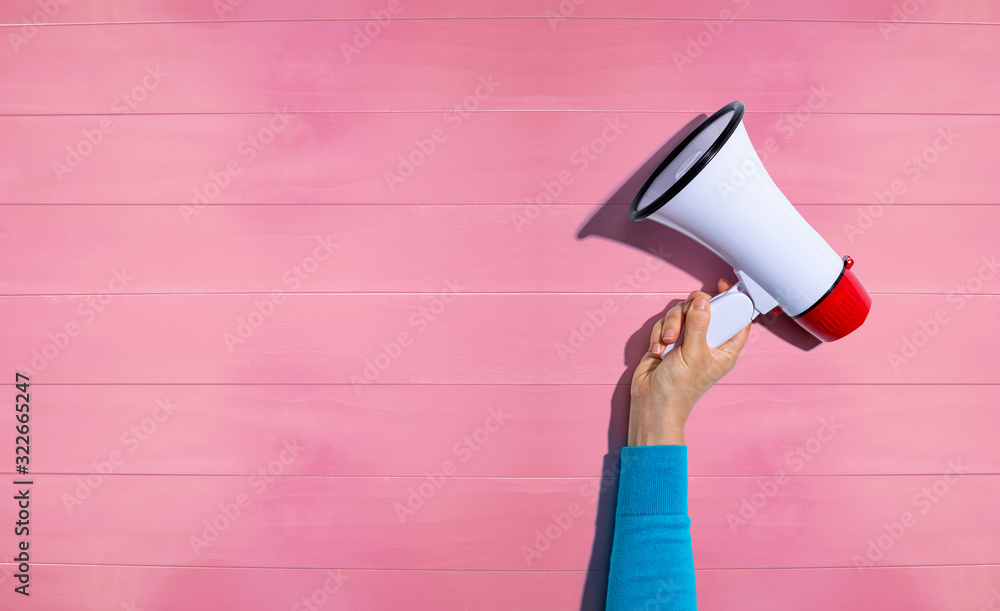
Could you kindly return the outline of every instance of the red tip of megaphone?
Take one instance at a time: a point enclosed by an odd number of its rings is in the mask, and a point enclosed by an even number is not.
[[[826,295],[812,307],[804,313],[795,318],[796,322],[822,341],[829,342],[842,338],[861,326],[867,317],[871,307],[871,297],[851,269],[853,261],[848,259],[849,263],[845,263],[844,272]]]

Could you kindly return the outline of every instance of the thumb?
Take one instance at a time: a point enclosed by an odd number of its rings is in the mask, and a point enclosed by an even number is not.
[[[707,331],[710,320],[710,310],[709,297],[706,293],[697,292],[690,304],[685,317],[684,326],[685,335],[683,342],[684,352],[696,357],[708,350],[707,339]]]

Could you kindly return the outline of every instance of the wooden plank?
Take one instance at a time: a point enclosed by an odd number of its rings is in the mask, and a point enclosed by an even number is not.
[[[248,611],[269,611],[293,608],[305,598],[318,608],[364,609],[368,611],[395,611],[400,600],[419,600],[430,604],[490,611],[505,611],[514,608],[530,611],[598,611],[604,608],[600,595],[606,586],[607,573],[572,571],[421,571],[318,569],[248,569],[183,567],[75,566],[41,564],[32,566],[35,581],[30,599],[14,598],[11,588],[0,589],[0,599],[22,610],[77,611],[84,600],[96,608],[119,610],[133,608],[148,611],[187,611],[211,604],[226,604]],[[699,609],[725,611],[737,606],[742,609],[841,611],[845,608],[890,608],[899,603],[915,611],[950,611],[957,608],[983,609],[1000,600],[995,584],[1000,580],[1000,566],[874,568],[861,575],[855,569],[696,570]],[[10,583],[11,565],[0,565],[0,585]],[[596,583],[580,601],[588,579]],[[59,584],[63,587],[39,587],[43,584]],[[335,590],[325,598],[319,591]]]
[[[0,293],[11,295],[90,293],[107,281],[105,270],[118,264],[135,274],[130,293],[269,292],[279,286],[289,292],[432,292],[454,277],[472,293],[605,291],[628,275],[650,272],[643,292],[683,292],[702,287],[714,290],[714,279],[732,273],[725,263],[686,238],[652,222],[632,224],[624,206],[553,205],[530,216],[523,205],[422,205],[381,207],[362,205],[306,205],[210,206],[186,224],[170,206],[78,206],[10,205],[0,208],[4,236],[0,242]],[[956,289],[952,272],[994,252],[994,228],[1000,225],[1000,206],[932,205],[872,206],[799,205],[797,210],[839,253],[852,255],[865,286],[875,293],[947,293]],[[967,288],[972,294],[1000,293],[1000,276]],[[327,235],[333,245],[329,264],[319,262]],[[899,273],[899,260],[921,273]]]
[[[695,111],[714,110],[738,94],[753,111],[904,113],[997,113],[998,93],[985,78],[1000,60],[1000,43],[991,25],[901,23],[888,35],[884,23],[690,20],[568,20],[554,29],[545,18],[525,19],[402,20],[372,27],[373,38],[360,32],[358,21],[298,21],[68,25],[45,28],[35,39],[2,47],[9,59],[0,88],[0,114],[105,113],[109,112],[186,113],[301,111],[448,111],[472,95],[470,106],[492,109]],[[5,26],[3,34],[15,35],[24,26]],[[479,85],[487,77],[496,86]]]
[[[675,134],[694,127],[695,113],[490,112],[471,115],[458,124],[439,113],[371,113],[278,115],[208,115],[0,117],[0,126],[8,136],[0,145],[0,167],[7,168],[0,203],[175,204],[176,221],[196,225],[207,208],[218,203],[517,204],[525,220],[545,213],[551,202],[595,205],[606,201],[627,202],[669,148],[662,150]],[[1000,116],[950,115],[815,115],[794,130],[784,115],[749,114],[744,121],[770,175],[794,204],[997,204],[996,186],[984,178],[992,173],[991,154],[1000,133]],[[114,129],[101,139],[93,135],[105,119]],[[426,144],[435,133],[442,142]],[[715,101],[704,109],[711,111],[722,103]],[[92,147],[87,134],[101,144]]]
[[[991,566],[872,568],[860,573],[854,569],[821,569],[697,571],[698,608],[724,611],[735,608],[763,610],[767,609],[832,611],[904,608],[923,611],[950,611],[954,609],[986,609],[1000,603],[1000,588],[995,587],[1000,580],[1000,567]]]
[[[69,500],[86,481],[74,475],[34,476],[32,519],[44,527],[32,532],[33,560],[42,563],[253,567],[538,570],[606,569],[604,557],[590,563],[592,548],[606,551],[611,531],[609,515],[600,517],[595,535],[600,483],[597,479],[541,479],[436,477],[425,478],[379,478],[179,476],[110,475],[88,499]],[[941,464],[935,475],[758,478],[691,478],[690,505],[695,565],[700,568],[848,567],[862,572],[870,567],[945,564],[998,564],[1000,549],[992,517],[1000,507],[1000,476],[949,473],[964,468],[961,454]],[[0,508],[1,518],[12,524],[13,503]],[[13,547],[11,529],[0,540],[9,548]],[[755,513],[740,513],[745,504],[756,503]],[[605,501],[611,501],[614,486],[605,487]],[[283,460],[281,454],[260,459]]]
[[[92,608],[113,611],[188,611],[215,608],[238,608],[245,611],[260,611],[322,609],[349,609],[371,611],[399,610],[402,600],[428,607],[505,611],[514,608],[530,611],[578,610],[587,573],[576,571],[554,572],[516,571],[418,571],[319,569],[248,569],[34,565],[31,599],[14,595],[1,578],[0,603],[11,609],[48,611],[79,610],[82,600]],[[606,588],[607,573],[600,573],[601,588]],[[599,606],[587,605],[588,609],[603,609],[603,601]]]
[[[372,384],[605,384],[628,380],[624,362],[631,366],[647,348],[652,324],[678,295],[641,295],[610,290],[606,295],[471,295],[454,283],[442,286],[440,295],[245,295],[138,296],[113,293],[126,281],[120,270],[109,270],[106,293],[82,297],[7,297],[0,300],[0,337],[7,348],[0,357],[0,370],[34,372],[36,383],[220,383],[349,384],[360,395]],[[793,322],[783,318],[755,331],[739,365],[725,381],[762,384],[995,383],[993,360],[982,356],[1000,329],[1000,296],[876,295],[869,319],[859,331],[840,341],[819,346]],[[976,277],[976,261],[956,276],[956,283]]]
[[[675,1],[632,0],[626,4],[603,0],[567,4],[526,0],[486,0],[474,3],[446,0],[423,1],[417,4],[384,0],[345,0],[333,3],[322,0],[293,0],[277,3],[260,0],[221,0],[217,3],[198,0],[148,1],[139,5],[123,0],[92,0],[86,3],[46,4],[47,11],[33,0],[12,0],[1,7],[0,23],[20,25],[28,21],[36,23],[99,23],[118,22],[307,19],[353,19],[385,21],[384,10],[396,18],[545,17],[555,27],[560,27],[562,19],[577,18],[744,19],[884,21],[889,27],[898,22],[951,22],[996,23],[1000,18],[996,4],[988,0],[930,1],[904,5],[888,0],[789,5],[779,0],[714,0],[696,3]]]
[[[38,450],[31,463],[32,474],[95,474],[109,470],[117,474],[251,475],[261,468],[261,457],[279,454],[286,440],[294,440],[303,458],[285,467],[286,474],[310,476],[421,476],[451,460],[462,477],[599,477],[604,469],[613,468],[619,447],[624,443],[628,409],[628,386],[472,386],[396,385],[368,387],[360,398],[350,386],[176,386],[32,385],[32,430]],[[691,476],[769,476],[780,470],[799,475],[918,474],[934,472],[943,461],[959,453],[973,473],[1000,474],[1000,447],[991,442],[999,419],[1000,385],[797,385],[775,386],[723,384],[709,392],[697,406],[687,428]],[[2,472],[12,473],[13,465],[5,464]]]

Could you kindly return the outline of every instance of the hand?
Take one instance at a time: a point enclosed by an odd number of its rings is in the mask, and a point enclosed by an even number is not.
[[[738,356],[749,335],[750,324],[718,348],[710,348],[705,340],[710,318],[709,295],[700,291],[693,291],[686,301],[673,307],[655,325],[650,338],[650,348],[639,363],[632,380],[628,440],[629,446],[656,445],[684,445],[684,426],[695,403],[706,391],[734,367]],[[661,358],[665,345],[674,343],[683,325],[685,330],[683,342]],[[732,286],[725,280],[719,280],[718,287],[721,293]]]

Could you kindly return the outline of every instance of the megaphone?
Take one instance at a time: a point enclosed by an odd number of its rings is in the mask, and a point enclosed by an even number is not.
[[[725,106],[694,129],[657,167],[630,204],[629,217],[635,221],[649,218],[694,239],[732,266],[738,281],[730,289],[712,298],[707,340],[711,347],[719,347],[758,316],[779,308],[818,339],[827,342],[840,339],[861,326],[870,311],[871,298],[852,270],[854,261],[848,256],[841,258],[801,216],[769,177],[752,145],[743,123],[744,105],[738,101]],[[676,341],[665,349],[661,356],[682,342]]]

